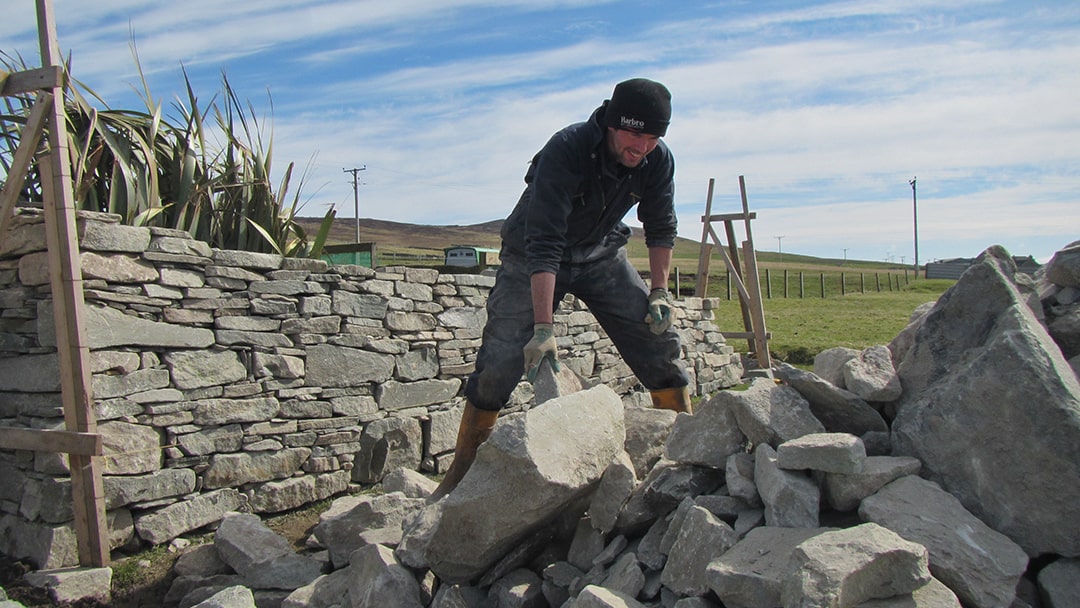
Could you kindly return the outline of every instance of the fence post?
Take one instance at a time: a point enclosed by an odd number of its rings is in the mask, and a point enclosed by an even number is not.
[[[865,274],[861,272],[860,273],[860,292],[861,294],[865,294]]]
[[[770,300],[772,296],[771,273],[770,269],[766,268],[765,271],[766,293],[766,298]]]
[[[783,295],[784,299],[788,299],[788,270],[784,268],[783,273]]]
[[[730,269],[726,271],[726,284],[727,300],[731,301],[732,296],[731,272]]]
[[[821,298],[824,299],[825,297],[825,281],[824,272],[820,273],[820,286]]]
[[[805,289],[804,280],[804,273],[800,271],[799,274],[799,295],[800,299],[804,298],[804,287]]]
[[[840,276],[841,290],[841,296],[846,295],[846,273],[841,272]]]

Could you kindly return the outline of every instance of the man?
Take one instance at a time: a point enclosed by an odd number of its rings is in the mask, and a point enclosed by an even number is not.
[[[649,389],[655,407],[690,413],[688,377],[680,360],[681,340],[671,327],[673,311],[667,287],[677,224],[674,208],[674,161],[668,148],[660,139],[668,128],[671,111],[669,91],[660,83],[639,78],[622,82],[586,122],[573,124],[556,133],[533,159],[525,177],[526,188],[502,229],[501,265],[487,303],[488,318],[474,372],[468,379],[465,391],[467,400],[457,439],[454,461],[430,500],[437,500],[454,488],[471,465],[479,445],[489,437],[498,415],[525,371],[530,382],[545,359],[558,371],[557,348],[552,326],[555,307],[570,292],[587,305],[638,379]],[[651,290],[629,262],[624,247],[632,231],[621,221],[636,204],[649,253]]]

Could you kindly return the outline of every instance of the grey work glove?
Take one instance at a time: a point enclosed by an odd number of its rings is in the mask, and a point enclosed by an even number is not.
[[[525,370],[529,381],[533,382],[540,367],[545,358],[549,360],[552,368],[556,372],[560,371],[560,366],[557,357],[557,347],[553,332],[553,325],[549,323],[535,323],[533,337],[523,348],[525,359]]]
[[[643,321],[648,324],[651,331],[655,334],[660,334],[668,330],[673,324],[675,312],[671,295],[667,289],[663,288],[653,288],[648,297],[648,313]]]

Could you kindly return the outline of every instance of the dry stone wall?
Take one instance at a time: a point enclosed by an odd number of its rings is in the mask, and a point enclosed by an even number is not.
[[[113,548],[140,542],[159,543],[220,520],[227,511],[280,512],[343,493],[353,484],[375,483],[396,467],[439,473],[451,457],[465,377],[472,369],[486,315],[484,306],[494,278],[483,274],[444,274],[428,268],[331,266],[322,261],[215,249],[181,231],[120,225],[118,216],[80,212],[77,220],[95,412],[105,445],[104,488]],[[0,426],[63,429],[63,416],[43,220],[39,210],[20,208],[8,233],[0,235]],[[52,452],[0,451],[0,551],[47,568],[76,563],[67,459]],[[580,302],[567,298],[555,316],[561,360],[584,377],[610,387],[626,399],[642,399],[641,388],[591,314]],[[739,359],[712,321],[713,300],[690,298],[676,302],[694,394],[708,394],[737,383],[743,371]],[[511,410],[529,407],[532,387],[524,381],[512,397]]]

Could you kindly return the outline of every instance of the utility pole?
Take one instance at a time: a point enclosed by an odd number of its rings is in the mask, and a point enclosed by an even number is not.
[[[845,264],[847,260],[847,254],[848,248],[843,248],[843,253],[844,257],[843,257]]]
[[[363,167],[348,169],[343,169],[343,172],[351,173],[353,178],[354,202],[354,207],[356,226],[356,243],[360,243],[360,220],[358,198],[358,194],[359,180],[358,175],[360,171],[366,170],[366,165],[362,166]]]
[[[778,244],[779,262],[781,263],[783,262],[782,247],[782,240],[787,235],[781,235],[774,237],[778,240]]]
[[[914,241],[914,273],[916,280],[919,275],[918,248],[917,210],[916,182],[918,177],[914,177],[909,182],[912,189],[913,211]]]

